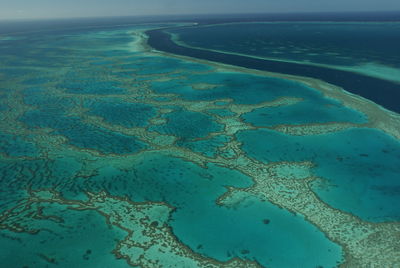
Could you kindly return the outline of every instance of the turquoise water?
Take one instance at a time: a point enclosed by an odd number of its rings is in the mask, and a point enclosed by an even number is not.
[[[238,139],[243,142],[243,148],[250,156],[265,162],[288,161],[313,161],[317,165],[314,170],[314,174],[325,179],[328,183],[313,183],[313,189],[323,201],[338,209],[350,212],[368,221],[399,221],[400,208],[397,204],[400,184],[398,174],[400,174],[400,145],[398,141],[377,130],[367,129],[351,129],[343,132],[331,134],[308,136],[290,136],[267,130],[250,131],[240,133]]]
[[[207,111],[210,113],[215,114],[222,117],[229,117],[234,115],[234,113],[228,110],[220,109],[211,109]]]
[[[125,174],[119,170],[110,171],[115,179],[112,188],[108,189],[111,194],[124,194],[140,201],[144,200],[161,201],[167,202],[177,208],[176,212],[172,215],[171,223],[174,233],[186,244],[194,250],[213,258],[220,260],[227,260],[233,256],[238,256],[251,259],[256,259],[263,265],[276,267],[285,266],[295,266],[299,262],[311,267],[324,263],[330,266],[334,266],[337,260],[340,260],[340,248],[327,240],[316,228],[310,225],[303,219],[268,203],[261,203],[249,195],[244,203],[233,209],[229,209],[215,205],[215,200],[224,193],[226,186],[245,187],[250,185],[251,181],[240,173],[210,164],[204,169],[192,163],[178,159],[155,154],[149,154],[142,157],[136,162],[131,164],[135,172]],[[94,178],[99,186],[109,180],[108,175]],[[270,220],[270,224],[263,223],[264,218]],[[288,251],[293,254],[282,258]],[[292,230],[292,226],[298,226],[298,230]],[[125,178],[130,178],[127,184]]]
[[[103,153],[108,153],[123,154],[136,152],[144,148],[145,144],[137,140],[137,138],[125,135],[117,132],[113,132],[106,129],[81,122],[79,118],[73,117],[67,117],[57,114],[57,111],[51,110],[45,110],[43,111],[32,111],[25,114],[21,119],[21,121],[26,123],[30,127],[34,128],[38,127],[43,128],[50,128],[54,129],[54,134],[58,134],[67,138],[70,144],[81,148],[95,149]]]
[[[36,234],[18,233],[12,232],[5,230],[1,232],[0,243],[1,247],[0,256],[2,260],[2,265],[9,267],[54,267],[58,266],[65,267],[81,266],[92,267],[131,267],[123,260],[117,260],[110,253],[113,249],[113,245],[116,239],[122,239],[127,234],[117,229],[111,229],[100,215],[93,211],[78,212],[52,204],[42,203],[33,208],[32,211],[42,206],[44,215],[51,215],[55,216],[52,220],[38,219],[29,221],[29,227],[33,230],[43,230]],[[14,257],[16,252],[18,252],[18,258]],[[23,214],[19,217],[23,218]]]
[[[187,71],[201,71],[205,71],[209,70],[209,67],[204,65],[194,64],[186,62],[181,61],[177,61],[174,59],[164,58],[160,58],[154,57],[149,62],[148,58],[145,63],[132,66],[132,67],[137,68],[142,66],[146,67],[138,71],[137,74],[143,75],[160,74],[165,75],[163,74],[173,73],[177,71],[180,73]]]
[[[37,148],[31,143],[26,140],[25,140],[20,137],[13,135],[4,133],[0,133],[0,152],[8,155],[14,157],[21,157],[25,156],[27,157],[31,156],[33,157],[37,156]]]
[[[271,126],[283,124],[291,124],[298,125],[310,123],[346,122],[359,123],[363,123],[367,122],[366,117],[360,113],[358,113],[342,106],[336,102],[320,98],[316,99],[305,100],[289,106],[283,106],[263,108],[257,109],[243,116],[244,120],[256,126]]]
[[[233,99],[235,103],[244,104],[255,104],[266,101],[271,101],[281,97],[285,97],[289,96],[293,97],[314,98],[320,94],[316,91],[296,82],[286,81],[279,79],[239,73],[233,72],[220,72],[216,73],[196,75],[192,75],[178,79],[171,80],[167,82],[151,82],[153,91],[160,93],[173,93],[181,95],[183,99],[192,100],[213,100],[227,98]],[[205,83],[217,86],[211,90],[193,90],[192,84]]]
[[[92,100],[86,106],[89,110],[89,114],[99,116],[103,118],[106,122],[123,126],[128,128],[131,127],[146,126],[148,120],[156,115],[156,111],[152,106],[140,103],[122,103],[117,99],[115,100],[111,100],[107,102],[105,101],[97,102]]]
[[[221,267],[234,258],[252,267],[254,261],[265,267],[334,267],[343,262],[347,243],[331,239],[330,230],[309,221],[306,215],[283,209],[282,203],[262,201],[251,190],[255,185],[255,170],[268,170],[262,163],[309,161],[316,165],[310,171],[321,179],[309,183],[323,202],[337,209],[334,217],[349,212],[364,220],[359,224],[391,221],[398,221],[400,212],[394,204],[398,203],[400,145],[397,140],[378,130],[361,128],[358,124],[367,122],[367,116],[298,82],[217,68],[213,66],[145,51],[137,45],[138,37],[130,32],[156,27],[148,25],[89,29],[60,30],[52,33],[27,33],[0,43],[0,77],[6,77],[0,91],[0,220],[0,260],[8,267],[154,267],[145,261],[168,263],[167,267],[176,267],[183,263],[177,259],[201,260]],[[294,125],[321,124],[344,121],[353,127],[346,130],[318,135],[291,136],[263,128],[281,124]],[[269,107],[267,102],[297,98],[298,103]]]
[[[118,94],[125,93],[125,89],[121,88],[118,82],[110,81],[104,81],[92,80],[93,78],[88,77],[88,78],[84,77],[79,79],[70,79],[57,85],[57,87],[69,93],[84,94]]]
[[[179,146],[187,148],[195,152],[197,152],[205,155],[211,157],[215,157],[218,153],[220,148],[227,142],[231,140],[231,137],[223,135],[220,135],[206,139],[194,141],[177,141],[177,146]]]
[[[165,134],[172,135],[178,137],[178,139],[183,141],[206,137],[209,133],[218,131],[222,129],[222,126],[215,123],[211,117],[204,114],[189,111],[185,110],[176,110],[163,116],[167,120],[166,124],[155,126],[149,129]]]

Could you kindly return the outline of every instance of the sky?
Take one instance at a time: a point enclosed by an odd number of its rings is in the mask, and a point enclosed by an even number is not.
[[[0,0],[0,19],[56,18],[85,17],[120,16],[170,15],[175,14],[211,14],[234,13],[281,13],[304,12],[357,11],[400,11],[400,0]]]

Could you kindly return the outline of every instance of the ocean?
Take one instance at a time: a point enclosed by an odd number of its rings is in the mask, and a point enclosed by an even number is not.
[[[379,71],[398,70],[399,59],[396,50],[398,23],[385,21],[398,15],[357,14],[255,16],[245,15],[204,17],[122,18],[0,23],[0,260],[5,267],[334,267],[345,265],[352,267],[390,267],[400,262],[398,251],[400,180],[400,133],[398,77],[369,71],[371,66],[381,65]],[[373,35],[381,36],[360,49],[345,40]],[[315,22],[322,18],[337,18],[338,22]],[[384,31],[377,30],[388,24]],[[351,18],[359,22],[346,22]]]

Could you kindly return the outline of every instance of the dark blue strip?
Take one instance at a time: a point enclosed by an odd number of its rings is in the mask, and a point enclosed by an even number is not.
[[[239,55],[234,55],[223,53],[180,46],[171,40],[170,35],[162,30],[158,29],[145,32],[149,36],[148,44],[155,49],[161,51],[196,58],[254,69],[273,72],[295,75],[316,78],[341,87],[347,91],[356,94],[373,101],[387,109],[400,113],[400,85],[393,82],[349,72],[322,67],[291,63],[269,60],[253,58]]]

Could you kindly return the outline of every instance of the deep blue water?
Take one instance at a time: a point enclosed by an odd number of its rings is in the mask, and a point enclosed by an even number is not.
[[[202,48],[212,49],[270,58],[333,65],[354,66],[364,63],[372,62],[400,69],[400,55],[398,51],[400,44],[400,23],[391,22],[385,23],[332,23],[326,22],[298,23],[294,22],[280,23],[275,23],[255,23],[229,24],[200,27],[181,28],[169,31],[179,35],[179,39],[191,46]]]
[[[217,52],[206,50],[181,46],[172,41],[170,35],[162,30],[151,30],[147,32],[149,38],[148,42],[154,49],[191,57],[240,66],[248,68],[295,75],[317,78],[341,87],[350,92],[357,94],[373,101],[388,109],[396,112],[400,112],[400,106],[397,100],[400,99],[400,85],[394,82],[345,71],[328,68],[324,67],[277,61],[249,57],[242,55],[234,55],[221,52]],[[207,42],[207,37],[202,41]]]

